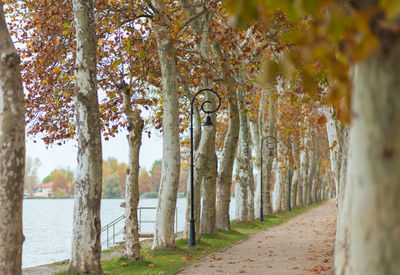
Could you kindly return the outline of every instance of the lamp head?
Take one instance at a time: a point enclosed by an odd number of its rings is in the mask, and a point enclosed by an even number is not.
[[[211,120],[211,118],[208,114],[205,121],[206,122],[202,125],[205,126],[213,126],[213,124]]]
[[[269,150],[269,152],[268,156],[272,157],[273,155],[273,151],[271,150]]]

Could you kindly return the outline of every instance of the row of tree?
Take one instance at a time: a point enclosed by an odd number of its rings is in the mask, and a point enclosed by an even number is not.
[[[264,197],[266,213],[286,209],[289,203],[301,204],[328,197],[330,193],[326,166],[321,164],[328,151],[323,129],[318,124],[320,113],[316,110],[322,101],[320,97],[301,93],[303,83],[300,76],[294,79],[283,76],[271,80],[259,81],[259,74],[268,74],[262,65],[263,58],[272,58],[279,62],[285,48],[277,40],[277,34],[268,34],[258,25],[250,26],[243,32],[233,26],[221,2],[207,1],[163,1],[159,0],[130,2],[120,1],[75,1],[71,2],[34,1],[30,2],[8,1],[6,8],[13,36],[21,47],[23,81],[27,90],[26,99],[28,122],[28,133],[40,135],[45,142],[60,142],[64,139],[74,137],[78,138],[78,167],[74,182],[74,223],[70,271],[100,273],[100,200],[102,192],[101,130],[107,138],[123,127],[128,130],[129,160],[126,172],[126,197],[125,256],[137,260],[140,256],[138,237],[137,209],[139,194],[139,152],[144,125],[151,123],[163,132],[163,159],[153,249],[175,247],[174,219],[181,167],[181,157],[188,159],[187,111],[194,92],[206,86],[217,90],[224,100],[220,111],[210,116],[214,126],[201,128],[201,110],[215,107],[216,99],[212,94],[206,94],[199,100],[208,102],[207,106],[194,103],[194,170],[196,233],[215,233],[217,228],[226,230],[230,228],[229,206],[233,175],[235,179],[236,216],[239,221],[247,221],[255,218],[254,199],[255,173],[259,173],[260,157],[266,151],[259,147],[260,138],[269,135],[277,137],[279,143],[273,157],[264,161],[266,185],[258,193]],[[275,18],[276,26],[271,30],[278,33],[286,31],[291,27],[286,17],[279,13]],[[141,109],[154,108],[154,116],[143,120]],[[3,265],[17,275],[20,271],[20,265],[10,263]],[[97,86],[106,94],[98,106]],[[19,254],[20,243],[13,243]],[[19,232],[19,226],[14,226],[14,232]]]
[[[395,74],[398,64],[398,4],[388,1],[359,0],[340,4],[328,0],[293,2],[289,0],[267,2],[234,0],[224,2],[208,0],[91,1],[17,1],[7,0],[6,10],[12,35],[20,46],[22,77],[27,91],[25,100],[29,133],[41,136],[46,143],[59,142],[75,136],[78,140],[78,167],[74,182],[74,227],[70,271],[100,273],[100,200],[102,193],[101,132],[107,138],[124,128],[128,131],[129,161],[126,171],[126,208],[125,256],[132,259],[140,258],[138,235],[137,212],[139,193],[139,152],[143,130],[149,133],[150,124],[163,132],[163,155],[153,249],[175,247],[174,217],[181,170],[181,158],[188,160],[188,112],[194,93],[203,88],[214,88],[224,100],[221,109],[210,116],[214,126],[201,126],[202,111],[214,109],[218,101],[214,95],[206,93],[194,105],[194,208],[197,240],[200,233],[213,233],[218,229],[230,229],[229,205],[232,184],[235,180],[236,218],[240,221],[252,220],[257,215],[254,206],[262,195],[267,213],[329,197],[335,191],[339,196],[338,235],[335,262],[337,272],[343,274],[394,274],[399,247],[392,239],[399,224],[396,212],[398,188],[396,167],[398,156],[397,125],[398,79]],[[0,165],[8,165],[0,186],[15,196],[1,196],[2,212],[1,234],[13,234],[12,243],[0,247],[12,247],[14,255],[20,255],[22,242],[20,189],[11,183],[23,168],[23,124],[8,117],[16,112],[23,113],[21,80],[19,76],[17,56],[3,18],[0,24],[1,49],[0,78],[7,79],[9,93],[2,92],[7,103],[2,115],[2,131],[8,145],[0,157]],[[266,136],[275,136],[279,144],[270,157],[264,157],[261,175],[261,158],[267,151],[259,143]],[[20,274],[20,261],[18,256],[1,265],[5,273]],[[350,106],[355,114],[351,129],[344,125],[351,117]],[[366,209],[375,215],[375,219],[361,215]],[[8,259],[9,251],[0,251],[0,259]],[[16,219],[9,221],[5,211],[11,211]],[[153,110],[151,117],[144,116],[146,110]],[[265,182],[261,191],[259,180],[262,176]],[[101,101],[97,95],[98,87],[102,92]],[[234,17],[229,17],[226,10],[233,12]]]
[[[103,161],[103,183],[102,198],[123,198],[126,186],[126,173],[127,165],[124,163],[119,163],[113,157]],[[53,197],[58,198],[73,197],[73,182],[74,172],[69,169],[55,169],[41,181],[45,183],[53,182],[52,189]],[[161,174],[161,160],[156,160],[153,164],[151,169],[148,173],[145,168],[140,168],[139,179],[139,190],[140,194],[147,193],[153,193],[157,197]],[[35,189],[37,189],[39,182],[37,171],[40,165],[40,158],[33,159],[29,157],[26,160],[24,193],[33,196]],[[185,192],[186,190],[184,185],[182,183],[181,192]]]

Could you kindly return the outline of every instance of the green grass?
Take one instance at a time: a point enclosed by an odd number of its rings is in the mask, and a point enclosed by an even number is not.
[[[281,212],[273,215],[265,216],[263,223],[258,221],[244,223],[232,222],[230,231],[217,231],[217,235],[205,234],[201,234],[201,240],[195,249],[191,248],[187,248],[187,241],[180,239],[176,241],[176,249],[172,250],[162,249],[164,250],[151,251],[149,246],[142,249],[141,254],[142,258],[137,261],[131,261],[122,257],[105,260],[102,261],[102,267],[105,274],[110,275],[156,274],[173,274],[182,268],[196,261],[200,258],[222,249],[230,246],[240,241],[248,238],[255,233],[283,223],[295,216],[308,210],[313,207],[323,204],[325,202],[317,202],[310,206],[298,207],[294,208],[291,212]],[[72,273],[65,272],[61,272],[56,274],[69,275]]]

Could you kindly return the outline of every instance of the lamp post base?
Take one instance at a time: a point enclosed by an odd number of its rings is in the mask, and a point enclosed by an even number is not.
[[[195,230],[195,221],[192,219],[191,218],[190,223],[189,239],[188,246],[186,247],[191,248],[196,248]]]

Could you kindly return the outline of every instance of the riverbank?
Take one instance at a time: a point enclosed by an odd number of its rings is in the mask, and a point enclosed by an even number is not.
[[[180,239],[176,241],[177,249],[173,251],[169,250],[158,251],[155,253],[151,253],[149,245],[144,245],[142,249],[142,260],[134,262],[127,260],[122,257],[122,247],[103,253],[102,258],[102,266],[105,273],[110,275],[115,274],[173,274],[188,265],[195,263],[198,259],[223,249],[246,239],[258,232],[263,231],[271,227],[281,224],[302,213],[323,203],[324,202],[316,203],[311,206],[293,208],[292,212],[282,212],[272,216],[266,216],[263,223],[256,221],[249,223],[240,223],[232,222],[232,231],[219,231],[215,236],[209,235],[202,235],[201,240],[196,249],[188,249],[186,241]],[[67,269],[67,262],[57,264],[45,265],[37,267],[24,269],[22,274],[27,275],[51,274],[62,271]],[[66,271],[61,274],[68,274]]]

